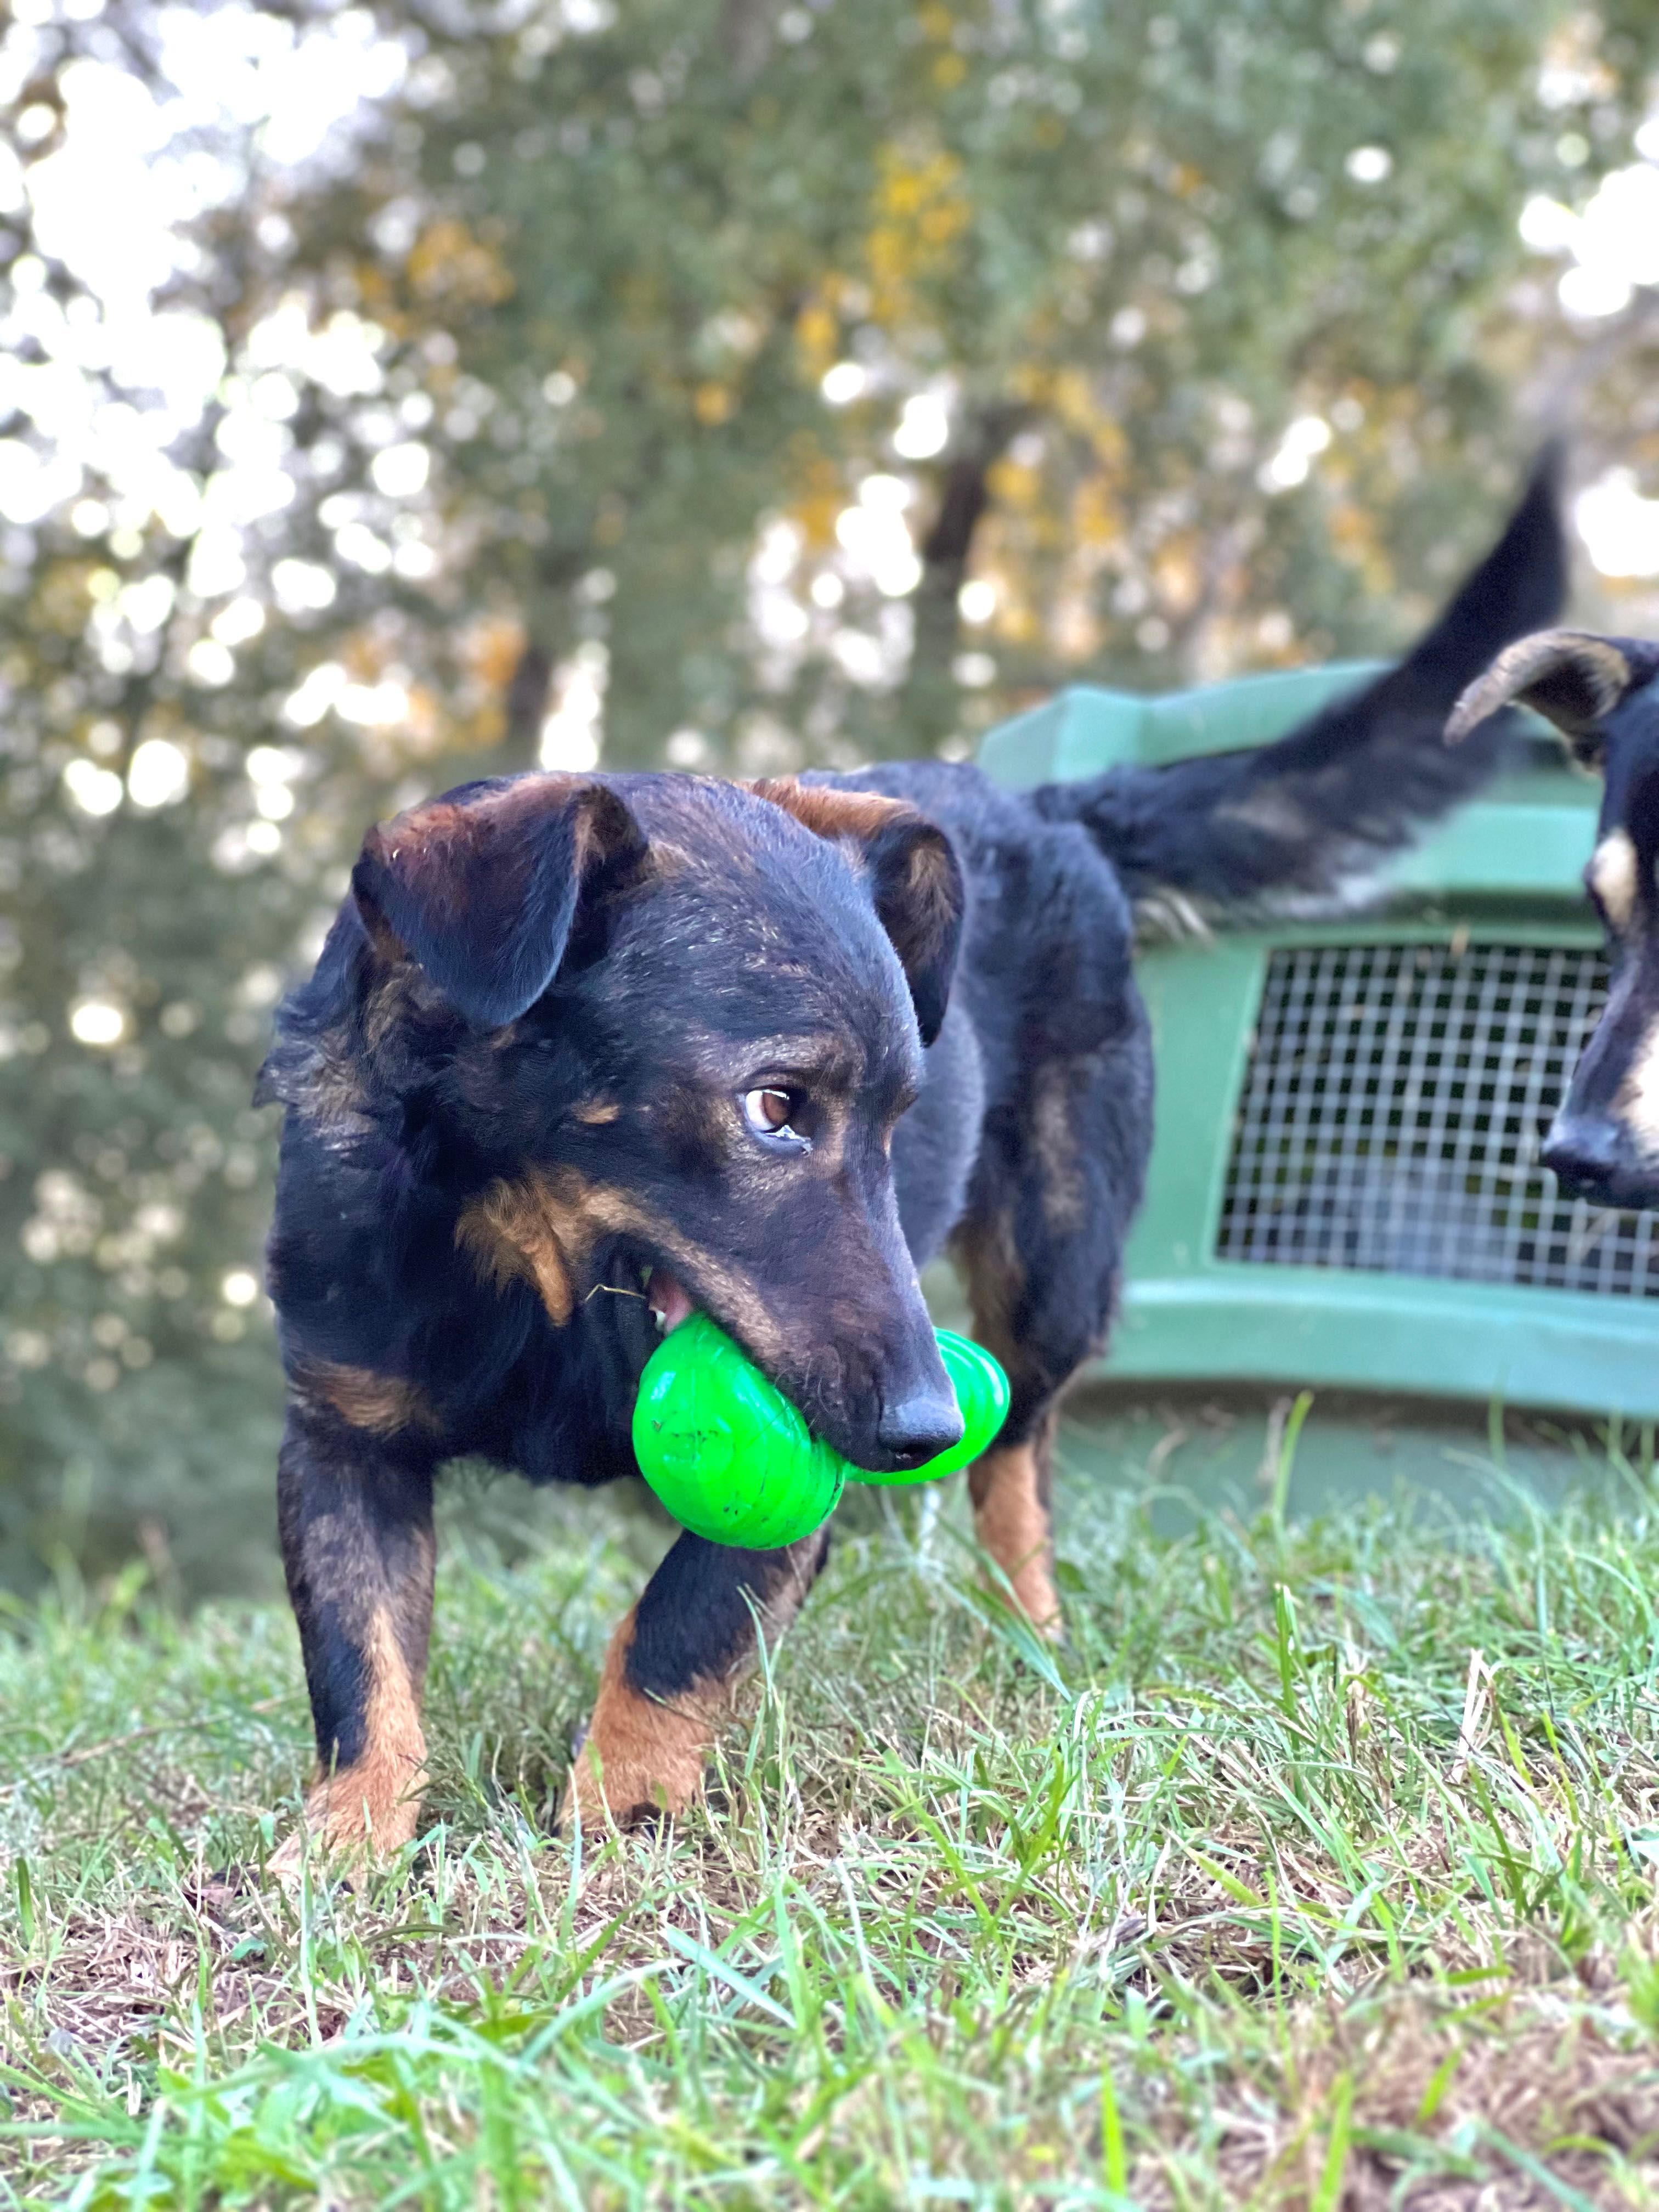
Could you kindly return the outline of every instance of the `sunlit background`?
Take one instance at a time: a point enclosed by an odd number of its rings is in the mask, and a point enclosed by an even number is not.
[[[68,1555],[96,1570],[137,1549],[190,1588],[246,1584],[270,1573],[269,1486],[281,1396],[258,1264],[275,1132],[248,1099],[274,1001],[315,949],[365,822],[469,773],[602,763],[763,770],[930,750],[963,758],[991,722],[1069,680],[1161,688],[1399,643],[1492,530],[1540,440],[1569,435],[1583,614],[1638,630],[1659,625],[1659,32],[1652,8],[1572,9],[1514,0],[1272,0],[1255,9],[1056,0],[588,0],[387,9],[13,0],[0,46],[0,1577],[26,1583]]]

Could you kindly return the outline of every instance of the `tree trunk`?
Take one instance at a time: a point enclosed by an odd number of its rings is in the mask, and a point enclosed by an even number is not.
[[[919,551],[924,573],[914,597],[915,640],[909,671],[899,702],[900,753],[932,752],[957,726],[960,694],[951,667],[960,643],[959,592],[967,577],[975,534],[990,502],[989,471],[1025,416],[1024,409],[1006,405],[988,410],[969,422],[961,451],[948,465],[938,510]]]
[[[507,687],[505,705],[505,730],[501,746],[509,773],[537,765],[541,728],[546,714],[553,665],[550,655],[533,637],[526,641]]]

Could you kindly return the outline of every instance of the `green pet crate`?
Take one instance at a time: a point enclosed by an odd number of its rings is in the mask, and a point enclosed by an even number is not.
[[[1565,1202],[1536,1159],[1540,1139],[1603,999],[1607,971],[1579,876],[1593,843],[1598,787],[1571,771],[1540,723],[1503,779],[1379,875],[1375,897],[1341,918],[1273,920],[1204,939],[1149,945],[1138,962],[1157,1055],[1155,1141],[1146,1202],[1128,1248],[1122,1310],[1107,1370],[1112,1382],[1160,1389],[1261,1383],[1651,1420],[1659,1416],[1659,1218]],[[1256,678],[1156,700],[1079,687],[989,732],[979,754],[987,772],[1012,788],[1262,742],[1376,672],[1369,663]]]

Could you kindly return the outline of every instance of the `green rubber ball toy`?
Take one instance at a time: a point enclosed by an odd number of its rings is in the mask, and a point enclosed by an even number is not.
[[[690,1532],[721,1545],[757,1550],[781,1548],[814,1532],[832,1513],[848,1480],[889,1486],[932,1481],[966,1465],[991,1444],[1007,1415],[1010,1387],[999,1364],[979,1346],[951,1331],[937,1331],[939,1347],[965,1425],[963,1440],[918,1468],[879,1474],[856,1468],[810,1430],[800,1414],[708,1315],[693,1313],[659,1346],[644,1370],[633,1418],[632,1440],[641,1474],[669,1512]]]

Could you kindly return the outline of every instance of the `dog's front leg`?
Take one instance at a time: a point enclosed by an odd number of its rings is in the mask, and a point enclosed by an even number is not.
[[[981,1456],[969,1470],[969,1483],[978,1542],[1006,1580],[1015,1605],[1047,1640],[1059,1641],[1061,1626],[1060,1607],[1054,1580],[1051,1526],[1051,1470],[1054,1422],[1051,1414],[1027,1440],[1011,1444],[999,1444]]]
[[[602,1824],[607,1814],[621,1825],[683,1811],[701,1790],[706,1758],[737,1685],[757,1657],[757,1620],[769,1642],[782,1633],[798,1610],[828,1552],[828,1528],[789,1547],[763,1552],[726,1548],[683,1533],[610,1643],[590,1726],[573,1769],[562,1818],[579,1810],[585,1826]]]
[[[434,1558],[431,1466],[401,1456],[388,1440],[297,1403],[290,1407],[279,1463],[279,1529],[288,1585],[297,1621],[316,1734],[319,1771],[305,1804],[305,1826],[314,1846],[330,1856],[360,1859],[396,1850],[415,1834],[426,1773],[420,1713],[432,1608]],[[291,1873],[298,1863],[303,1838],[296,1834],[277,1856],[278,1873]]]

